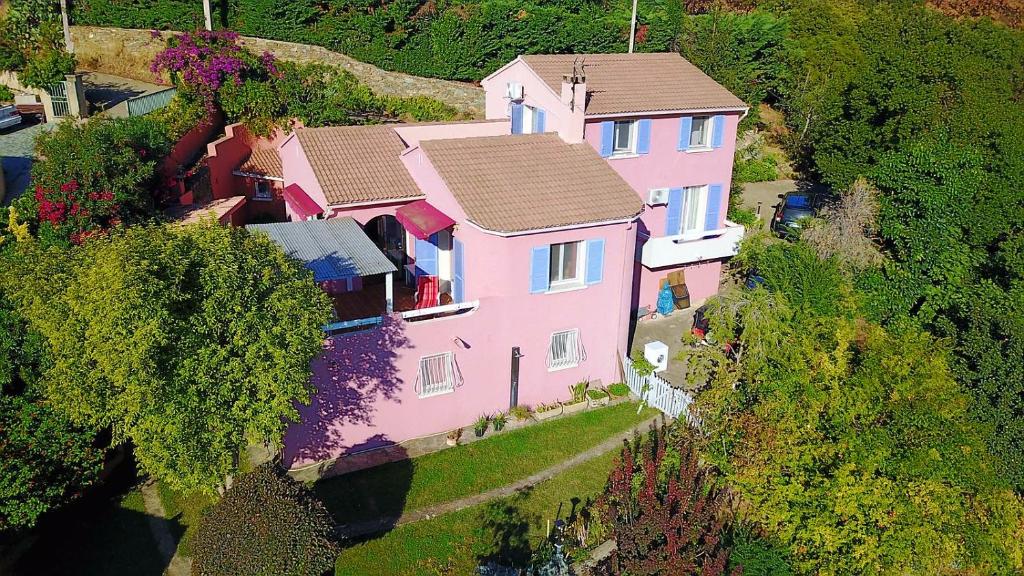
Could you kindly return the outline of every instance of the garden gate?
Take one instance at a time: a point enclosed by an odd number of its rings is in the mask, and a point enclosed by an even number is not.
[[[642,375],[636,370],[631,359],[627,356],[623,356],[623,369],[625,382],[633,393],[647,404],[674,418],[679,418],[682,413],[691,424],[695,423],[695,419],[688,409],[693,400],[691,394],[686,391],[674,387],[656,374]]]

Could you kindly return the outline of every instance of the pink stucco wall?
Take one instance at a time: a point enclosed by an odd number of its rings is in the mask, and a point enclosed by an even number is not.
[[[464,245],[466,301],[479,301],[479,307],[471,313],[421,322],[388,321],[383,327],[356,334],[332,337],[323,356],[314,363],[314,383],[319,391],[313,405],[302,409],[302,422],[291,427],[286,437],[285,461],[294,468],[351,451],[383,445],[470,425],[479,415],[508,409],[512,347],[521,348],[519,402],[528,405],[569,398],[569,386],[583,379],[600,380],[607,384],[619,380],[618,355],[625,352],[631,292],[630,282],[637,224],[619,224],[507,237],[493,235],[465,222],[465,215],[425,156],[417,149],[402,156],[415,181],[429,191],[427,200],[457,221],[454,236]],[[529,287],[531,251],[536,245],[603,238],[605,242],[603,282],[576,290],[532,295]],[[453,352],[465,382],[452,393],[421,399],[414,390],[419,359],[423,356],[448,351]],[[552,332],[577,328],[587,356],[577,367],[550,372],[545,361]]]
[[[608,159],[609,165],[646,200],[647,192],[652,188],[681,187],[715,184],[723,184],[722,208],[718,227],[724,226],[732,172],[739,112],[726,115],[722,147],[705,151],[686,152],[677,150],[680,121],[679,115],[652,118],[650,153],[632,157]],[[682,266],[651,270],[641,265],[636,286],[636,306],[654,308],[661,279],[679,269],[684,270],[692,303],[701,301],[718,292],[721,273],[721,260]],[[666,205],[646,206],[641,218],[641,244],[646,236],[657,237],[666,235]],[[585,139],[600,152],[601,128],[599,119],[586,122]]]
[[[323,208],[327,207],[328,203],[321,186],[308,160],[296,135],[293,133],[284,139],[278,147],[278,152],[281,159],[284,185],[298,184],[315,202]],[[288,209],[288,219],[295,219],[295,215]]]
[[[508,134],[510,129],[509,121],[500,119],[478,120],[473,121],[445,123],[398,124],[392,125],[395,131],[409,147],[417,146],[421,140],[447,139],[484,136],[495,136]]]
[[[510,101],[505,97],[507,82],[517,82],[523,85],[523,104],[545,110],[545,132],[558,132],[564,136],[570,133],[578,133],[582,126],[577,126],[576,130],[571,129],[573,123],[579,124],[583,123],[583,109],[578,109],[575,114],[561,100],[561,89],[553,90],[522,61],[517,60],[480,82],[485,89],[485,109],[487,118],[508,118],[510,114]]]

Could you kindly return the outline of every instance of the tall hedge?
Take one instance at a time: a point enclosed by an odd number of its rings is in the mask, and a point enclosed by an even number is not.
[[[245,576],[249,575],[300,576],[320,576],[332,567],[339,550],[333,539],[333,522],[325,508],[308,490],[279,471],[271,464],[265,464],[241,478],[207,514],[192,541],[193,564],[192,576]]]
[[[554,52],[623,52],[628,44],[630,3],[626,1],[565,0],[549,1],[485,0],[481,2],[455,3],[446,1],[398,0],[384,4],[362,0],[339,0],[326,3],[303,0],[280,2],[273,0],[232,0],[214,5],[216,23],[245,35],[324,46],[381,67],[422,76],[476,81],[520,54]],[[202,4],[183,0],[163,0],[127,5],[116,0],[85,0],[73,4],[73,19],[77,24],[187,31],[203,26]],[[641,21],[650,24],[640,43],[640,50],[664,50],[678,28],[659,6],[641,7]]]

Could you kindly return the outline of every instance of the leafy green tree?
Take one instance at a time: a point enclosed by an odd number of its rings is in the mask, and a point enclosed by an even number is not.
[[[970,395],[954,380],[945,349],[933,337],[910,325],[883,328],[857,318],[848,287],[833,292],[834,299],[845,302],[831,312],[791,313],[786,294],[772,287],[788,285],[778,277],[790,269],[777,265],[765,277],[772,294],[764,288],[725,291],[708,307],[712,338],[739,346],[742,354],[719,354],[712,366],[711,388],[698,398],[708,457],[724,471],[727,481],[742,499],[743,519],[760,526],[787,548],[795,570],[802,574],[933,574],[960,568],[983,574],[1002,574],[1021,569],[1022,549],[1018,533],[1024,519],[1024,505],[999,473],[999,464],[986,447],[987,429],[972,416]]]
[[[330,316],[330,304],[304,267],[284,255],[266,236],[209,222],[187,226],[135,226],[122,233],[93,239],[69,251],[19,243],[20,255],[2,277],[2,285],[13,294],[30,327],[46,338],[52,360],[39,385],[49,404],[81,425],[112,428],[114,441],[132,440],[137,458],[144,470],[181,491],[215,489],[239,469],[238,455],[250,442],[279,442],[288,421],[298,418],[294,402],[308,402],[312,392],[309,363],[322,350],[322,327]]]
[[[45,351],[39,337],[28,332],[24,323],[0,291],[0,459],[4,464],[0,469],[0,534],[29,528],[48,510],[72,500],[86,487],[96,480],[102,464],[103,450],[94,444],[94,430],[73,425],[36,394],[34,384],[45,361]],[[5,256],[0,251],[0,263]]]
[[[193,557],[192,574],[196,576],[255,576],[262,575],[321,576],[333,566],[339,550],[334,540],[334,523],[323,504],[306,488],[277,470],[273,464],[264,464],[239,479],[205,515],[192,542],[191,549]]]

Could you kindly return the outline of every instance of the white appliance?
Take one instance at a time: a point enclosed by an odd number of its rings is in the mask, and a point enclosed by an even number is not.
[[[661,372],[666,370],[668,361],[669,351],[667,344],[660,341],[656,341],[645,344],[644,348],[644,355],[645,359],[655,366],[655,372]]]
[[[516,82],[508,82],[506,90],[506,97],[510,99],[515,101],[522,100],[523,96],[523,84]]]
[[[649,192],[647,204],[652,206],[657,205],[667,204],[669,190],[666,188],[650,189]]]

